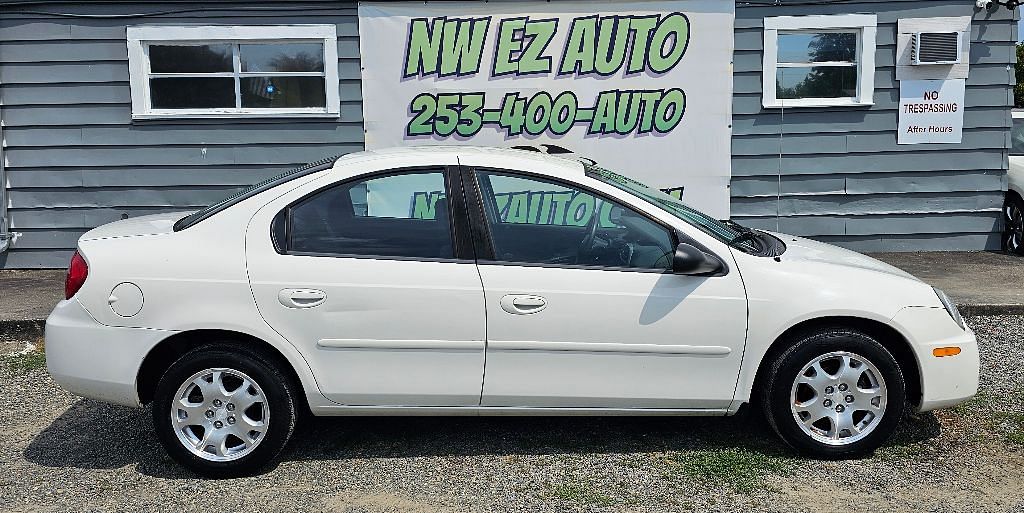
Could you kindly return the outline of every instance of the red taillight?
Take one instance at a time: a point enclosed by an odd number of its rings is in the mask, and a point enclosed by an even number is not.
[[[66,299],[70,299],[77,293],[84,283],[88,275],[88,265],[82,256],[76,251],[72,256],[66,277],[65,286],[65,293]]]

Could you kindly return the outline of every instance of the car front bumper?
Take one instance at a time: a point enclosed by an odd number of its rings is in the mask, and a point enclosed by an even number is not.
[[[76,395],[122,405],[136,407],[141,406],[137,390],[137,374],[146,355],[161,341],[174,332],[142,328],[112,327],[98,323],[75,298],[60,302],[46,320],[45,333],[45,345],[47,368],[54,380],[64,389]]]
[[[969,399],[977,393],[980,369],[979,349],[974,332],[968,327],[961,329],[943,308],[919,307],[909,307],[903,309],[893,318],[893,322],[910,341],[919,365],[922,395],[918,410],[927,411],[956,405]],[[945,347],[960,347],[960,353],[954,356],[935,357],[932,350]]]

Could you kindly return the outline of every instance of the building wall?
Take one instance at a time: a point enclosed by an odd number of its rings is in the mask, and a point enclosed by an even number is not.
[[[789,0],[776,7],[745,6],[737,2],[734,65],[732,213],[739,222],[760,228],[808,236],[861,251],[960,250],[998,249],[1008,159],[1010,115],[1013,99],[1016,28],[1014,13],[1002,7],[994,11],[978,10],[971,0],[868,0],[818,5]],[[878,15],[874,106],[864,107],[765,109],[761,107],[763,18],[774,16],[871,13]],[[896,145],[899,87],[895,72],[897,19],[972,15],[970,70],[966,93],[962,144]]]
[[[227,195],[230,191],[307,161],[363,149],[357,19],[354,2],[267,2],[258,4],[223,2],[139,2],[118,4],[55,3],[5,9],[0,16],[0,96],[11,228],[23,235],[0,259],[2,268],[64,267],[80,235],[92,227],[128,216],[197,208]],[[973,3],[963,0],[917,0],[764,7],[737,5],[733,159],[733,211],[738,219],[756,226],[810,236],[863,250],[914,249],[977,249],[998,247],[999,211],[1005,180],[1016,30],[1011,13],[1003,9],[992,15],[974,12]],[[262,24],[333,23],[337,24],[341,113],[340,120],[263,119],[243,120],[131,121],[125,26],[141,24]],[[760,108],[761,21],[764,16],[873,12],[879,15],[875,107],[770,111]],[[975,15],[964,139],[962,145],[896,147],[895,21],[899,17]]]
[[[0,13],[0,92],[12,231],[23,233],[15,245],[0,257],[0,268],[65,267],[80,235],[92,227],[130,216],[198,208],[222,198],[241,186],[251,184],[306,162],[363,149],[357,14],[354,2],[302,2],[300,10],[283,3],[265,2],[248,11],[243,4],[166,2],[113,5],[56,4],[32,6],[31,10],[96,15],[175,11],[185,12],[157,16],[105,19]],[[340,119],[189,120],[132,122],[126,42],[126,25],[155,24],[337,24],[341,112]]]

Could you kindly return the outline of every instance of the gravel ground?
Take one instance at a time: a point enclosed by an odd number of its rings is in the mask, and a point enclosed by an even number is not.
[[[80,399],[63,392],[47,377],[39,353],[2,356],[0,365],[0,511],[170,511],[507,512],[624,511],[638,512],[715,511],[827,512],[832,511],[1024,512],[1024,448],[1022,317],[999,316],[970,318],[981,339],[983,359],[982,391],[976,399],[957,408],[908,418],[894,438],[870,459],[836,462],[803,461],[787,451],[756,415],[721,418],[355,418],[314,419],[299,429],[277,467],[251,479],[203,481],[168,460],[152,433],[148,410],[136,410]],[[24,344],[7,343],[2,349],[7,354],[21,349]]]

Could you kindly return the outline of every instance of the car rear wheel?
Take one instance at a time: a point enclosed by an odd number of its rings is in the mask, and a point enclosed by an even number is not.
[[[153,418],[157,434],[168,453],[175,461],[202,475],[210,477],[234,477],[255,473],[272,461],[283,448],[293,432],[296,419],[295,388],[274,363],[257,352],[236,345],[216,344],[195,349],[182,356],[164,373],[157,386],[153,407]]]
[[[905,399],[905,385],[901,369],[891,354],[877,341],[867,334],[847,329],[821,329],[798,336],[795,343],[771,362],[762,396],[762,406],[769,422],[782,439],[800,452],[813,457],[832,459],[862,456],[879,447],[891,434],[903,415]]]
[[[1018,254],[1024,254],[1024,202],[1014,194],[1009,194],[1004,204],[1003,210],[1005,227],[1003,238],[1003,247],[1008,252]]]

